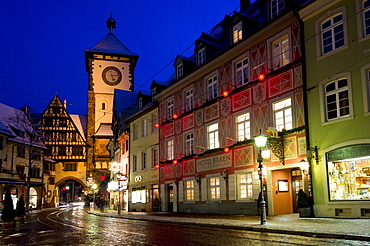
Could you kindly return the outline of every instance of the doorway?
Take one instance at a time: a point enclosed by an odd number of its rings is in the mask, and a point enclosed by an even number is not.
[[[169,212],[173,212],[173,207],[174,197],[174,193],[173,184],[168,184],[167,187],[167,211]]]
[[[298,193],[300,189],[303,189],[302,172],[300,169],[296,169],[291,171],[292,181],[292,187],[293,207],[293,211],[294,213],[298,213],[299,211],[297,202],[298,200]]]

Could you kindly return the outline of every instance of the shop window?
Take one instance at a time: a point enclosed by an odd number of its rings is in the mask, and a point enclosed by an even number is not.
[[[360,145],[358,146],[353,146],[332,151],[327,154],[327,164],[329,188],[329,197],[331,201],[344,200],[370,200],[370,145]],[[361,156],[359,155],[367,154],[367,156]]]
[[[147,190],[141,188],[137,189],[134,189],[133,187],[132,194],[132,203],[146,203],[147,201]]]

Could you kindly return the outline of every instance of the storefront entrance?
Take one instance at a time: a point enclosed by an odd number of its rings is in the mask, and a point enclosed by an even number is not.
[[[273,209],[274,215],[288,214],[298,212],[297,201],[297,196],[299,189],[301,189],[303,184],[302,179],[302,170],[295,168],[286,169],[276,170],[272,171],[272,189]]]

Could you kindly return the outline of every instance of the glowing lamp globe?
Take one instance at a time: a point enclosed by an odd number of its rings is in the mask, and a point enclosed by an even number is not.
[[[258,148],[261,148],[265,146],[267,142],[267,138],[269,138],[265,135],[263,135],[261,130],[260,129],[260,134],[254,137],[255,143]]]

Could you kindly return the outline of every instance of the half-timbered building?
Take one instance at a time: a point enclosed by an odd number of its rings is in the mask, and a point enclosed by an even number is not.
[[[58,95],[55,95],[40,117],[38,123],[38,128],[44,137],[44,141],[47,148],[45,155],[50,159],[56,161],[52,174],[48,176],[47,185],[48,188],[47,195],[55,198],[49,200],[49,206],[53,206],[51,200],[55,203],[62,201],[66,202],[75,200],[82,195],[82,191],[86,184],[86,141],[85,137],[86,121],[86,115],[70,115],[67,111],[66,104],[61,101]],[[73,197],[63,197],[64,194],[62,190],[57,189],[60,184],[68,180],[72,180],[77,182],[81,188],[73,187],[74,191],[67,194],[73,194]]]

